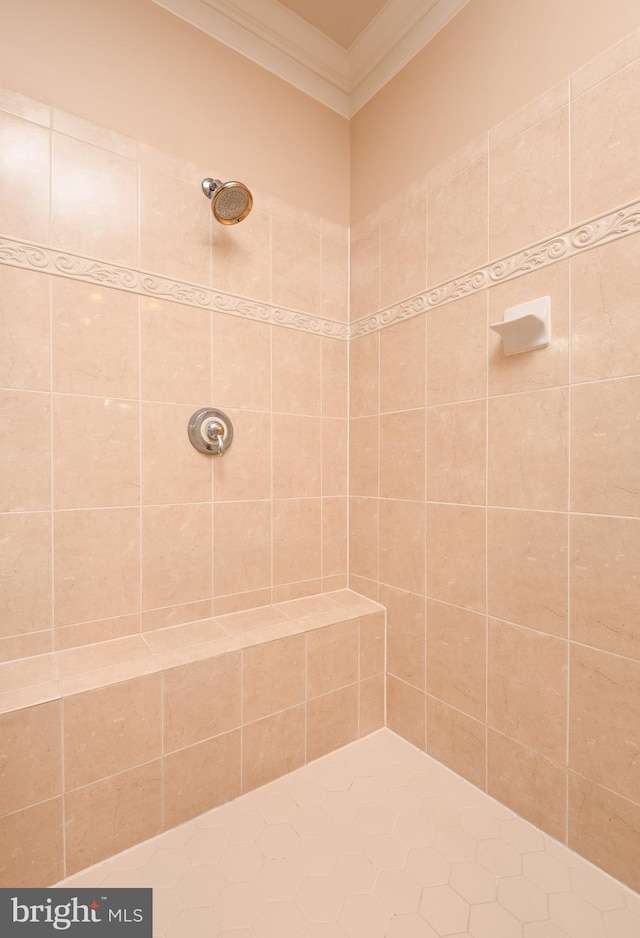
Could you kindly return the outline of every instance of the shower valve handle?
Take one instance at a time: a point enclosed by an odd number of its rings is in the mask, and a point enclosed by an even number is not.
[[[224,440],[223,442],[224,427],[216,421],[211,421],[206,428],[207,436],[213,441],[217,442],[218,446],[218,455],[223,455],[224,451]]]

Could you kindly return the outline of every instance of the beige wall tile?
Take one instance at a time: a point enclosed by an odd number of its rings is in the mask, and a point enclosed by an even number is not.
[[[427,346],[427,404],[431,405],[482,398],[487,394],[487,293],[478,293],[428,312]]]
[[[216,616],[227,615],[263,606],[271,601],[271,587],[266,589],[223,597],[216,597],[214,607]]]
[[[296,222],[293,218],[284,218],[273,212],[271,220],[271,299],[273,303],[287,307],[321,315],[323,310],[321,287],[322,270],[321,234]]]
[[[424,409],[381,415],[379,435],[373,438],[374,449],[379,452],[380,474],[380,497],[385,498],[393,498],[415,500],[423,500],[425,489],[425,413]],[[358,459],[357,449],[353,453],[354,460]]]
[[[0,393],[0,511],[24,511],[45,509],[51,507],[51,485],[50,478],[51,456],[50,429],[50,401],[49,394],[7,390]]]
[[[517,813],[562,842],[566,839],[567,769],[535,751],[489,729],[488,734],[488,793],[505,804]]]
[[[417,316],[380,331],[380,413],[393,412],[423,407],[425,403],[426,318],[422,316]]]
[[[353,322],[380,309],[380,268],[379,264],[380,246],[380,229],[377,223],[352,227],[350,245],[350,317]]]
[[[412,204],[409,211],[404,210],[387,219],[382,220],[380,228],[380,306],[385,307],[418,293],[426,288],[427,276],[427,200],[425,194]]]
[[[240,794],[240,756],[241,734],[239,729],[167,755],[163,761],[163,821],[165,830],[235,798]]]
[[[272,418],[273,436],[273,498],[297,498],[319,496],[321,492],[321,418],[311,417],[303,417],[274,414]]]
[[[9,814],[30,805],[50,799],[62,793],[62,725],[60,701],[54,701],[35,707],[30,707],[0,716],[0,736],[2,743],[0,758],[0,802],[3,814]]]
[[[636,470],[640,457],[640,411],[638,407],[640,396],[640,378],[628,378],[575,387],[572,391],[571,430],[571,508],[575,511],[627,515],[640,515],[640,484]]]
[[[214,595],[219,596],[261,589],[271,585],[271,504],[267,501],[255,502],[233,502],[216,504],[214,512]]]
[[[426,490],[428,501],[455,502],[469,504],[484,504],[486,500],[486,457],[487,407],[485,401],[472,401],[438,407],[432,407],[427,410],[427,457]]]
[[[486,607],[486,512],[484,508],[466,507],[428,503],[427,508],[427,596],[483,612]]]
[[[212,601],[208,599],[183,604],[179,604],[142,612],[142,631],[146,632],[208,618],[212,615]]]
[[[568,529],[567,516],[563,514],[488,509],[488,610],[490,615],[561,637],[567,637],[568,596],[567,547]]]
[[[486,720],[487,670],[486,654],[487,636],[486,616],[446,604],[429,600],[427,604],[426,687],[428,694],[480,721]]]
[[[349,422],[345,419],[322,418],[322,496],[347,496],[348,487],[349,441]]]
[[[56,627],[111,617],[138,611],[140,602],[140,546],[139,511],[135,509],[110,509],[89,511],[57,512],[54,517],[55,546],[54,555],[54,583],[55,589],[54,620]]]
[[[242,650],[242,711],[244,723],[250,723],[272,714],[305,703],[305,636],[300,634],[261,644]]]
[[[348,227],[341,228],[337,227],[321,231],[321,289],[322,315],[334,320],[348,322],[348,280],[349,262]]]
[[[353,496],[374,497],[378,495],[379,464],[381,454],[380,425],[379,416],[372,416],[352,418],[349,423],[349,494]]]
[[[6,267],[0,267],[0,386],[7,388],[19,388],[33,390],[48,390],[50,386],[50,371],[49,278],[38,273]]]
[[[161,764],[158,760],[94,783],[65,795],[66,874],[70,875],[161,832],[161,797],[162,787]]]
[[[266,783],[299,767],[305,763],[305,706],[298,706],[244,726],[242,736],[242,783],[243,791],[249,791]]]
[[[215,312],[212,319],[213,327],[213,397],[222,408],[231,407],[259,410],[269,410],[271,405],[271,326]]]
[[[353,591],[357,591],[361,595],[376,601],[378,600],[379,586],[377,580],[366,579],[350,573],[348,579],[348,588]]]
[[[270,498],[271,492],[272,416],[258,411],[228,410],[226,412],[234,427],[233,445],[223,454],[225,458],[210,460],[208,456],[203,457],[212,462],[214,493],[215,501],[225,501],[239,499],[254,499]]]
[[[579,96],[640,57],[640,37],[639,30],[635,29],[613,45],[607,48],[581,68],[571,74],[570,85],[572,99]]]
[[[347,571],[347,540],[348,500],[344,498],[323,498],[321,507],[322,513],[322,571],[324,577],[340,575],[344,575]]]
[[[226,226],[211,222],[211,281],[214,289],[251,297],[266,302],[270,301],[270,213],[257,207],[255,201],[251,213],[244,221],[241,228],[232,225]],[[197,279],[202,280],[202,274]]]
[[[316,698],[357,681],[359,674],[359,623],[357,619],[330,625],[307,633],[306,679],[307,699]]]
[[[359,677],[361,681],[365,678],[383,673],[385,669],[386,629],[386,612],[375,612],[359,617]]]
[[[272,405],[275,412],[304,415],[318,416],[321,412],[321,399],[322,369],[321,356],[322,346],[320,337],[292,329],[274,327],[272,333]]]
[[[569,765],[572,770],[634,801],[638,801],[638,752],[640,748],[640,663],[579,645],[572,645],[571,656]]]
[[[9,636],[48,629],[52,627],[51,588],[52,569],[51,554],[52,536],[50,515],[43,513],[0,514],[0,552],[4,560],[0,568],[0,636]]]
[[[485,156],[430,191],[429,197],[428,270],[428,281],[430,286],[449,280],[485,263],[488,258],[487,222],[488,218],[488,162]],[[464,219],[464,237],[461,237],[461,219]]]
[[[46,654],[53,651],[53,633],[51,629],[8,637],[0,639],[0,662],[7,662]]]
[[[211,389],[210,312],[192,307],[159,300],[143,298],[141,302],[141,374],[142,397],[146,400],[176,403],[187,403],[199,407],[205,406],[210,398]]]
[[[140,167],[140,266],[145,270],[156,271],[163,275],[198,283],[209,283],[209,245],[210,229],[212,225],[210,205],[199,186],[164,171],[164,167],[152,165],[144,160]]]
[[[135,267],[138,263],[138,170],[136,161],[83,141],[55,132],[52,137],[51,237],[53,244],[63,246],[67,250]],[[159,269],[144,262],[145,269]],[[164,198],[164,193],[159,193],[157,198]]]
[[[380,580],[385,584],[419,594],[425,593],[425,503],[394,500],[380,500],[380,509],[379,530],[380,546],[379,550]]]
[[[387,672],[421,690],[425,690],[425,644],[426,640],[425,617],[425,600],[422,596],[381,585],[379,600],[385,607],[387,612]]]
[[[321,572],[321,499],[302,499],[278,500],[273,503],[273,585],[279,585],[318,578]]]
[[[314,579],[301,582],[300,581],[282,585],[274,585],[272,592],[272,602],[277,603],[286,602],[316,595],[322,591],[322,579],[319,577]],[[275,638],[280,637],[280,634],[267,636],[270,638]]]
[[[376,730],[382,728],[385,724],[384,690],[385,678],[383,674],[379,674],[360,682],[359,687],[359,736],[363,737]]]
[[[489,253],[492,258],[498,258],[567,227],[569,223],[569,108],[562,108],[491,151],[489,177]]]
[[[78,508],[120,507],[138,504],[140,496],[140,467],[139,408],[137,403],[122,400],[66,395],[53,395],[54,506],[59,509]]]
[[[380,349],[380,333],[376,332],[371,334],[356,338],[349,342],[349,408],[351,417],[358,417],[376,414],[379,412],[379,400],[380,378],[379,371]]]
[[[212,522],[210,505],[197,505],[188,505],[148,507],[142,509],[142,608],[147,609],[210,598],[212,594]]]
[[[162,753],[162,678],[158,673],[68,697],[64,700],[64,767],[65,789],[69,791],[159,758]]]
[[[570,774],[569,779],[569,822],[568,843],[570,847],[636,891],[640,890],[640,806],[586,779]]]
[[[141,617],[139,613],[57,628],[53,635],[56,651],[68,649],[112,640],[137,634],[141,631]]]
[[[65,874],[63,847],[63,815],[62,798],[56,798],[0,818],[0,885],[4,888],[38,887],[42,889],[43,884],[50,885],[59,881]]]
[[[489,133],[489,141],[491,149],[498,147],[537,124],[558,110],[566,106],[569,100],[569,82],[565,80],[560,82],[491,129]]]
[[[85,283],[63,278],[52,278],[52,388],[57,391],[78,394],[88,394],[121,398],[137,398],[139,389],[138,332],[138,297],[120,291],[107,289],[95,284]]]
[[[640,168],[637,158],[637,140],[640,133],[640,117],[633,105],[640,87],[640,58],[632,62],[572,101],[571,116],[572,148],[571,152],[572,188],[572,217],[576,222],[636,198],[640,181]]]
[[[53,129],[79,140],[87,142],[135,160],[138,154],[138,142],[134,139],[120,134],[110,129],[53,107],[51,115],[51,125]]]
[[[0,203],[4,231],[9,235],[42,243],[49,243],[50,173],[50,135],[48,129],[6,113],[0,113],[0,189],[2,196]],[[31,187],[25,186],[25,179],[38,179],[41,185]]]
[[[505,310],[539,297],[550,296],[551,341],[549,346],[521,354],[505,356],[501,337],[493,330],[488,330],[489,352],[489,394],[507,394],[569,384],[569,295],[570,265],[568,260],[545,267],[491,288],[488,292],[489,304],[489,324],[503,321]]]
[[[348,417],[348,369],[349,343],[323,337],[321,341],[322,357],[322,416],[327,417]]]
[[[141,468],[142,472],[142,503],[146,505],[171,504],[187,502],[203,502],[211,499],[211,491],[213,460],[206,454],[198,452],[190,443],[186,430],[193,412],[191,406],[183,405],[143,403],[142,408]]]
[[[496,620],[490,618],[488,650],[488,723],[494,729],[560,764],[565,763],[567,731],[566,721],[568,665],[568,649],[566,641]]]
[[[479,788],[484,790],[486,786],[486,729],[485,725],[427,695],[427,752],[436,759],[444,764]]]
[[[163,705],[163,749],[165,753],[185,747],[236,728],[240,725],[241,705],[241,656],[239,651],[213,658],[194,662],[171,669],[164,674]]]
[[[635,318],[636,301],[640,287],[640,246],[636,237],[628,237],[572,258],[572,381],[578,382],[640,373],[640,352],[637,347],[637,326]]]
[[[635,519],[577,516],[571,516],[571,557],[570,578],[571,600],[571,636],[574,641],[640,660],[640,625],[637,612],[640,607],[640,583],[636,572],[640,569],[640,522]]]
[[[424,692],[388,674],[386,680],[386,724],[391,730],[410,742],[421,750],[426,752],[426,700]]]
[[[569,395],[566,387],[536,392],[490,399],[488,414],[489,427],[488,442],[488,491],[489,505],[563,511],[567,509],[568,485],[568,445]]]
[[[306,707],[307,730],[306,743],[306,760],[311,761],[358,738],[358,729],[359,688],[357,684],[350,685],[309,701]]]

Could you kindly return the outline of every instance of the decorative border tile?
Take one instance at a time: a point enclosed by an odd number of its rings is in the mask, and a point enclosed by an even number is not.
[[[162,277],[156,274],[110,264],[106,262],[6,237],[0,235],[0,264],[33,270],[110,287],[143,296],[175,302],[342,340],[368,334],[486,289],[497,283],[516,278],[585,251],[640,231],[640,201],[634,201],[610,213],[601,216],[468,273],[361,319],[350,325],[223,292],[204,286]]]
[[[314,334],[345,340],[349,338],[349,328],[347,324],[280,307],[239,296],[214,290],[205,286],[189,283],[75,254],[61,251],[0,235],[0,264],[32,270],[109,287],[147,297],[165,300],[225,313],[243,318],[282,326]]]
[[[365,335],[488,288],[495,284],[522,276],[532,271],[552,264],[590,249],[640,231],[640,201],[634,201],[606,215],[599,216],[590,221],[470,272],[459,278],[446,282],[431,289],[352,323],[350,330],[350,337]]]

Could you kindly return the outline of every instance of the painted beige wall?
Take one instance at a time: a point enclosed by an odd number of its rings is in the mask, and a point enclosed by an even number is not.
[[[212,174],[244,178],[248,184],[339,223],[348,221],[348,122],[301,92],[147,0],[2,0],[2,28],[0,32],[0,84],[194,162],[209,162]]]
[[[351,120],[351,222],[357,221],[465,145],[639,26],[640,4],[635,0],[478,0],[472,0],[459,15]]]

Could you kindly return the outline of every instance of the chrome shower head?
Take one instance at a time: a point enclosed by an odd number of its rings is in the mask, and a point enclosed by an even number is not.
[[[253,204],[253,198],[251,192],[243,183],[236,181],[223,182],[208,178],[202,181],[203,192],[211,201],[211,206],[214,217],[220,224],[229,225],[238,223],[245,219],[250,212]]]

